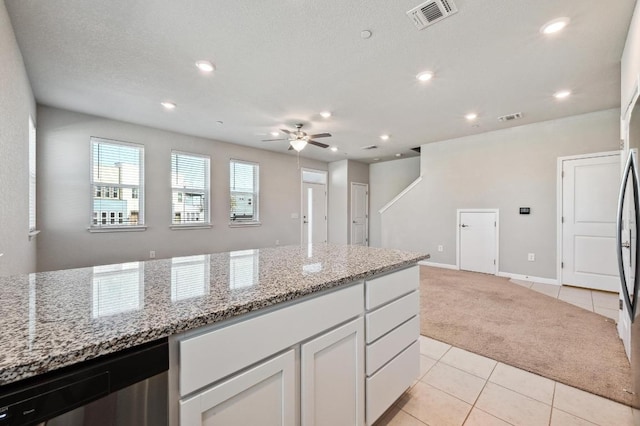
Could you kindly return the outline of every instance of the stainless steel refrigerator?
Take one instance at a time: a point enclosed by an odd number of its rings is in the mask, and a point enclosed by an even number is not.
[[[623,302],[620,332],[624,334],[629,333],[629,337],[623,335],[623,341],[627,339],[625,347],[631,363],[633,386],[629,391],[633,393],[633,406],[640,409],[640,308],[638,308],[638,299],[640,280],[640,272],[638,268],[640,264],[638,245],[639,230],[637,225],[640,221],[640,203],[639,196],[640,192],[637,154],[631,150],[627,159],[623,174],[618,205],[617,232],[617,246],[621,285],[621,297]]]

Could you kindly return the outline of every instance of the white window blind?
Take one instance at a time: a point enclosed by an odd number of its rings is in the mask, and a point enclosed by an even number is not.
[[[29,231],[32,232],[36,230],[36,129],[31,115],[29,118]]]
[[[140,226],[144,224],[143,199],[144,173],[143,169],[144,161],[144,147],[139,145],[91,137],[91,152],[91,181],[92,201],[91,228],[107,228]]]
[[[233,222],[258,222],[258,186],[259,164],[235,160],[230,160],[230,220]]]
[[[140,262],[133,262],[120,264],[99,266],[93,267],[92,298],[92,317],[97,318],[121,313],[141,309],[143,305],[144,295],[144,270],[141,266]]]
[[[171,157],[172,214],[172,225],[193,225],[210,223],[209,205],[210,191],[210,157],[173,151]]]
[[[192,256],[173,258],[171,268],[171,298],[172,302],[203,296],[209,293],[210,285],[210,255],[198,255]]]

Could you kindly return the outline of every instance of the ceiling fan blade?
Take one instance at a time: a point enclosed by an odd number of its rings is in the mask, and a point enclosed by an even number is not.
[[[273,139],[261,140],[264,141],[280,141],[289,140],[285,138],[281,138],[283,139]]]
[[[318,133],[320,134],[309,135],[310,138],[319,138],[329,137],[333,136],[329,133]]]
[[[280,129],[280,131],[286,134],[290,134],[291,132],[289,130],[285,129]]]
[[[322,148],[326,148],[330,146],[329,145],[319,142],[313,140],[309,140],[308,143]]]

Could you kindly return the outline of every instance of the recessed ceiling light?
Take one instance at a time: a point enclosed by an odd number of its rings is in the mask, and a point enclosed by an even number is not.
[[[368,30],[362,30],[360,34],[362,39],[368,39],[372,36],[372,32]]]
[[[416,78],[420,81],[425,82],[431,80],[434,76],[433,72],[429,71],[424,71],[416,75]]]
[[[332,115],[332,113],[328,111],[324,111],[320,113],[321,116],[326,119],[331,117]]]
[[[400,153],[396,153],[395,155],[396,157],[400,157],[403,155]]]
[[[274,136],[275,137],[280,135],[280,133],[276,131],[272,131],[274,132],[270,132],[271,136]]]
[[[172,110],[176,108],[177,105],[175,103],[167,101],[163,101],[165,102],[161,102],[161,104],[164,108],[168,110]]]
[[[382,134],[380,137],[381,140],[385,141],[389,140],[390,136],[391,135],[386,134]]]
[[[336,152],[338,151],[338,147],[334,146],[333,145],[330,149],[332,150],[330,151]]]
[[[377,158],[372,159],[375,161],[379,161],[381,159]]]
[[[223,121],[218,120],[217,122],[216,120],[216,124],[220,126],[223,125]]]
[[[562,100],[560,99],[564,99],[570,96],[571,95],[571,91],[569,90],[562,90],[557,92],[553,95],[556,99]]]
[[[566,17],[561,17],[563,18],[558,18],[550,21],[541,27],[540,32],[543,34],[547,35],[551,34],[556,33],[564,29],[570,22],[570,18]]]
[[[201,71],[205,73],[209,73],[214,71],[215,67],[211,62],[204,60],[200,60],[195,63],[196,67]]]
[[[469,113],[465,115],[465,118],[470,121],[472,121],[476,119],[478,117],[476,113]]]

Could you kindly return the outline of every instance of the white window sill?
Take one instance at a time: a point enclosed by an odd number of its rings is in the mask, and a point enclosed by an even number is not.
[[[87,228],[90,233],[100,233],[121,232],[139,232],[146,231],[147,227],[145,226],[116,226],[110,227],[107,226],[103,227],[91,227]]]
[[[249,221],[245,222],[231,222],[229,223],[229,227],[233,228],[240,227],[254,227],[261,226],[261,222],[257,221]]]
[[[214,226],[211,224],[206,224],[202,223],[204,224],[176,224],[170,225],[170,229],[173,230],[185,230],[204,229],[210,229]]]
[[[41,231],[39,230],[31,230],[33,231],[29,231],[28,235],[29,241],[30,241],[38,235]]]

